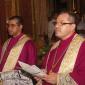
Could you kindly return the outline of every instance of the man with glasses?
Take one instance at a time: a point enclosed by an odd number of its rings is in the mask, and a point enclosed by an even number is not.
[[[16,71],[17,70],[20,68],[18,62],[19,61],[21,61],[28,64],[32,65],[36,63],[36,48],[34,44],[34,43],[31,38],[26,35],[22,33],[23,27],[23,21],[21,17],[19,16],[14,16],[10,17],[7,21],[7,26],[8,32],[11,37],[4,43],[1,54],[0,61],[0,71],[2,72],[2,76],[5,76],[2,78],[7,79],[5,78],[9,79],[7,78],[11,79],[13,78],[17,79],[19,77],[18,73],[20,72]],[[14,84],[10,84],[12,83],[9,81],[5,81],[5,84],[8,85],[16,85]],[[22,80],[24,80],[27,78],[22,79],[22,75],[20,76]],[[27,84],[22,81],[22,83],[24,83],[23,85],[26,84],[24,85],[28,85]],[[20,85],[22,85],[18,83],[16,82],[14,82],[18,85],[18,84]],[[7,76],[4,75],[6,74]],[[6,73],[7,71],[7,75]],[[12,82],[13,83],[13,80]]]
[[[85,75],[84,77],[85,73],[85,43],[84,39],[75,32],[76,26],[76,21],[75,17],[73,13],[69,13],[68,11],[64,11],[60,13],[57,18],[55,24],[55,35],[61,39],[56,43],[54,44],[50,50],[46,55],[42,65],[42,69],[44,69],[44,71],[48,74],[40,78],[40,80],[39,79],[38,84],[49,85],[85,85]],[[42,78],[43,81],[41,81]]]

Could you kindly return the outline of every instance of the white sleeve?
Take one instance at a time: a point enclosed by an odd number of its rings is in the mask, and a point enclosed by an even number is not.
[[[78,85],[74,80],[69,74],[58,74],[57,77],[57,85]]]

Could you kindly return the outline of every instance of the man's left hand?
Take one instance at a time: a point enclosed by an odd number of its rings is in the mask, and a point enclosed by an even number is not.
[[[57,73],[51,72],[50,73],[42,78],[44,80],[49,83],[53,84],[57,84]]]

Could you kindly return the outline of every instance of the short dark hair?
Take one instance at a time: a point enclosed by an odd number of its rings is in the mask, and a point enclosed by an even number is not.
[[[72,19],[73,23],[77,24],[76,14],[75,13],[64,10],[64,11],[59,12],[57,17],[60,15],[65,13],[69,15]]]
[[[12,20],[16,19],[17,20],[17,24],[21,25],[19,24],[23,25],[23,20],[21,16],[11,16],[11,18],[10,16],[8,20]]]

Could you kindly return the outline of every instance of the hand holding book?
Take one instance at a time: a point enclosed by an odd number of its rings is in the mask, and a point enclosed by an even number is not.
[[[18,61],[19,64],[23,70],[33,75],[33,76],[42,77],[46,75],[46,74],[43,70],[39,69],[36,65],[30,65],[20,61]]]

